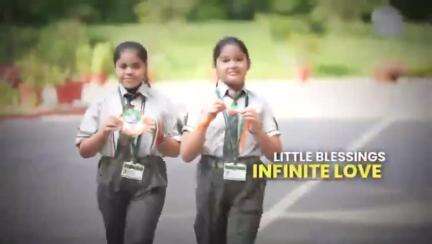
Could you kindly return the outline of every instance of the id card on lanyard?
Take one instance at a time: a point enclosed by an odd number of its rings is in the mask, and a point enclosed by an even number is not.
[[[247,168],[246,164],[241,163],[237,163],[233,162],[232,163],[226,162],[224,163],[224,167],[223,176],[224,180],[242,181],[246,181]]]
[[[142,165],[133,161],[128,161],[130,162],[123,162],[123,164],[121,174],[122,177],[134,180],[142,181],[143,177],[144,169],[145,169],[144,165]]]
[[[136,138],[137,139],[133,138],[128,145],[132,153],[132,161],[124,161],[122,164],[121,177],[134,180],[142,181],[145,168],[144,165],[138,164],[138,153],[141,145],[141,141],[142,135],[140,135]],[[122,115],[125,121],[133,125],[137,123],[142,123],[141,118],[143,112],[145,108],[145,101],[146,103],[145,97],[143,97],[140,110],[133,109],[127,107],[128,105],[124,98],[121,94],[120,87],[118,91],[122,106]],[[119,157],[119,150],[120,144],[118,140],[116,153],[115,157]]]
[[[237,138],[233,139],[235,132],[233,132],[229,125],[228,120],[228,113],[225,111],[223,111],[223,114],[226,127],[226,136],[232,139],[229,140],[229,144],[223,146],[228,148],[229,155],[223,155],[225,160],[223,170],[223,180],[242,181],[246,181],[247,169],[247,165],[242,163],[238,163],[239,153],[239,141],[240,137],[239,135],[243,128],[243,120],[240,118],[238,118],[237,131]],[[245,107],[247,107],[249,102],[249,98],[246,92],[245,101]],[[234,106],[231,106],[232,109],[238,109],[236,100],[234,100],[233,103]],[[218,90],[216,88],[216,94],[218,98],[223,99]],[[236,114],[230,116],[240,116]]]

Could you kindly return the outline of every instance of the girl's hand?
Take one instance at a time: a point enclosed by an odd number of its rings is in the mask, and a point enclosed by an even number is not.
[[[141,121],[135,124],[129,124],[125,123],[121,130],[121,133],[131,137],[135,137],[140,135],[146,132],[149,133],[154,133],[156,130],[156,121],[149,117],[145,117],[142,113],[141,117]]]
[[[162,122],[163,121],[159,121],[157,122],[158,124],[158,130],[157,132],[155,144],[158,145],[165,141],[164,132],[164,126]]]
[[[117,130],[121,130],[123,126],[123,122],[120,117],[121,116],[109,116],[104,122],[102,128],[102,133],[106,135]]]
[[[262,123],[257,112],[254,108],[250,108],[250,107],[239,112],[239,114],[243,116],[245,123],[246,126],[247,124],[249,131],[253,134],[255,134],[262,131]]]
[[[220,99],[219,99],[215,101],[206,108],[205,108],[203,112],[204,112],[205,116],[203,120],[204,122],[208,122],[209,123],[213,120],[214,120],[218,113],[224,111],[226,108],[226,106],[224,102]]]

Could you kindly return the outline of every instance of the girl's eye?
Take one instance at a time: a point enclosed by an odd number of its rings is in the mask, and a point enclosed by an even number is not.
[[[130,66],[134,69],[139,69],[140,68],[140,64],[136,63],[135,63]]]
[[[121,64],[120,67],[122,69],[126,69],[127,67],[127,65],[125,64]]]

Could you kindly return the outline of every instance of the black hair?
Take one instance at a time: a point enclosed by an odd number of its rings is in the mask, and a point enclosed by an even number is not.
[[[131,41],[128,41],[120,43],[116,48],[115,47],[113,58],[114,65],[120,57],[122,52],[123,52],[126,50],[132,50],[136,51],[137,56],[145,63],[147,63],[147,51],[140,43]]]
[[[249,53],[247,48],[243,41],[235,37],[229,36],[228,36],[219,40],[215,46],[213,50],[213,65],[216,66],[217,59],[219,56],[223,47],[227,45],[234,45],[238,46],[241,50],[246,56],[249,66],[251,62],[250,60]]]

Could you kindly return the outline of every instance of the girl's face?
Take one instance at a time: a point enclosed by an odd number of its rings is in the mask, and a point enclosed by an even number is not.
[[[216,61],[216,69],[217,77],[232,89],[239,90],[243,88],[246,74],[249,68],[249,61],[246,55],[237,45],[232,44],[228,44],[223,46],[219,56]]]
[[[120,58],[116,61],[115,66],[115,71],[118,78],[121,84],[126,88],[133,88],[139,85],[146,78],[147,74],[147,64],[140,59],[134,50],[130,50],[126,49],[121,53]]]

